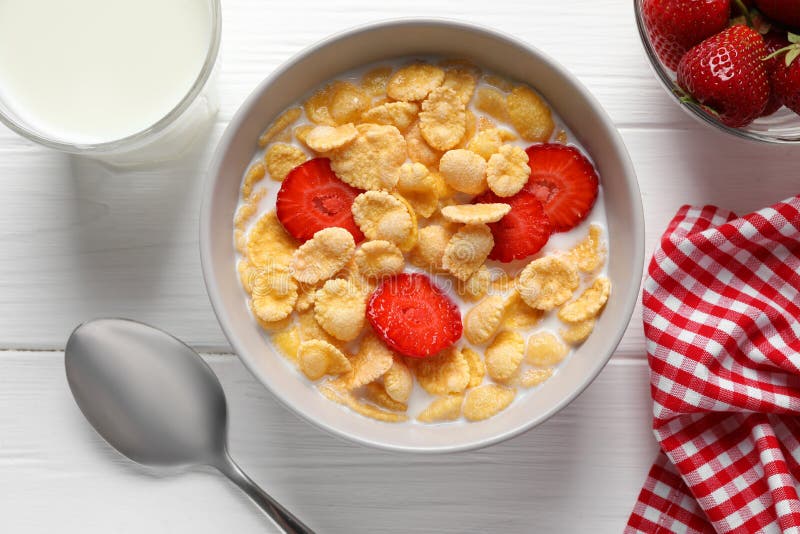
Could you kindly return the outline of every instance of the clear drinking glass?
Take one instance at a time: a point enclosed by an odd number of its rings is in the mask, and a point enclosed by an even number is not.
[[[114,165],[133,165],[163,161],[174,159],[186,151],[198,135],[216,114],[219,108],[219,97],[216,81],[221,32],[221,9],[220,0],[206,0],[210,14],[210,34],[208,40],[208,47],[203,65],[190,89],[172,109],[149,127],[128,136],[111,141],[88,144],[55,137],[43,132],[34,125],[20,117],[0,96],[0,121],[18,134],[39,144],[66,153],[95,158]]]

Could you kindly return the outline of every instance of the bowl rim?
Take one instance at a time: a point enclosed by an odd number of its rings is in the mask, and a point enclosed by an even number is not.
[[[800,138],[771,137],[744,128],[735,128],[728,126],[717,120],[707,113],[703,111],[700,105],[691,101],[682,101],[680,96],[676,93],[677,81],[670,76],[671,69],[666,68],[659,58],[647,33],[642,10],[642,0],[633,0],[634,16],[641,43],[651,69],[659,80],[662,87],[682,110],[700,123],[711,126],[717,131],[726,133],[740,139],[755,141],[767,144],[796,145],[800,142]]]
[[[612,347],[595,365],[578,386],[536,417],[492,435],[451,445],[401,445],[350,434],[325,421],[313,417],[261,380],[259,372],[235,336],[218,284],[211,252],[211,219],[214,191],[228,147],[249,110],[272,84],[299,61],[344,38],[389,27],[428,27],[455,28],[469,32],[475,32],[510,44],[537,56],[573,86],[584,100],[597,112],[619,157],[624,176],[625,187],[630,191],[633,219],[630,224],[634,272],[643,273],[645,246],[645,222],[640,190],[633,163],[621,136],[610,118],[597,100],[579,80],[560,64],[537,48],[510,35],[469,22],[442,17],[400,17],[368,22],[335,33],[303,49],[286,60],[259,83],[238,108],[219,141],[207,173],[200,212],[200,257],[204,281],[212,307],[225,336],[236,354],[250,372],[287,410],[334,437],[378,449],[396,452],[434,454],[475,450],[507,440],[543,423],[578,397],[598,376],[615,352],[627,329],[638,299],[641,281],[637,280],[628,291],[622,306],[624,321],[620,321],[614,332],[608,332]]]

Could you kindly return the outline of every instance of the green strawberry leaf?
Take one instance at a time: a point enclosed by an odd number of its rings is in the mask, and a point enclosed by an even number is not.
[[[791,32],[787,32],[787,38],[790,43],[796,43],[794,44],[800,43],[800,35],[795,34]]]
[[[786,67],[789,67],[794,60],[800,55],[800,47],[796,47],[792,49],[786,54],[785,63]]]

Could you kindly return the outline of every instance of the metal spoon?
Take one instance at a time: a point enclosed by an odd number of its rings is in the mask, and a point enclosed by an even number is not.
[[[162,331],[135,321],[115,319],[99,319],[81,325],[70,335],[65,352],[65,364],[68,383],[80,409],[99,434],[122,454],[141,464],[155,466],[209,465],[215,467],[248,495],[285,533],[314,534],[311,530],[253,482],[233,461],[227,451],[227,408],[223,389],[212,370],[195,351],[176,338]]]

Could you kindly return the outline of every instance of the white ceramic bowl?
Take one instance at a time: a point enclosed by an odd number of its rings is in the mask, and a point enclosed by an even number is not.
[[[336,435],[379,448],[412,452],[440,452],[464,450],[494,444],[540,424],[575,398],[592,382],[612,355],[627,326],[638,295],[643,265],[644,225],[639,189],[631,162],[617,130],[599,104],[571,74],[536,49],[516,39],[482,28],[454,21],[413,19],[377,23],[360,27],[326,39],[292,58],[257,87],[233,118],[219,144],[208,178],[201,214],[201,259],[208,293],[223,330],[244,364],[282,403],[312,423]],[[593,333],[553,377],[534,393],[518,397],[513,405],[493,418],[477,423],[442,425],[396,424],[379,422],[357,415],[323,397],[291,369],[260,332],[247,307],[247,301],[238,280],[233,239],[233,222],[242,176],[253,155],[260,132],[281,111],[316,86],[348,70],[375,61],[414,55],[435,55],[468,58],[479,65],[532,85],[543,95],[590,154],[600,174],[607,208],[611,253],[608,268],[614,291]]]

